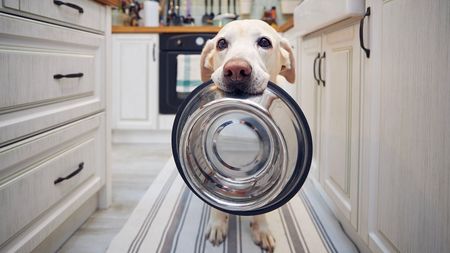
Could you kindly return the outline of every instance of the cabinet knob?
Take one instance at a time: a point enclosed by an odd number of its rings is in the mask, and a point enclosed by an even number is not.
[[[360,45],[362,49],[363,49],[365,53],[367,58],[370,58],[370,49],[366,48],[364,44],[364,22],[365,18],[370,16],[371,14],[371,9],[372,8],[368,7],[366,12],[362,19],[361,18],[359,30],[359,35]]]
[[[313,65],[313,74],[314,78],[317,83],[317,85],[320,85],[320,81],[317,77],[316,72],[316,67],[317,59],[318,61],[320,57],[320,53],[319,52],[314,60]]]
[[[55,5],[59,6],[64,5],[74,9],[79,10],[77,11],[81,14],[84,13],[84,9],[81,7],[75,4],[67,2],[64,2],[59,0],[55,0],[53,1]]]
[[[84,162],[82,162],[78,165],[78,169],[77,169],[65,177],[58,177],[54,182],[55,185],[61,182],[69,179],[80,173],[83,169],[84,167]]]
[[[322,77],[322,68],[321,70],[322,63],[322,59],[325,59],[326,57],[326,52],[323,52],[323,54],[319,59],[319,61],[318,66],[319,64],[318,71],[318,77],[319,79],[322,83],[324,87],[326,86],[325,84],[325,80]]]
[[[70,78],[80,78],[84,76],[84,74],[82,73],[73,73],[71,74],[56,74],[52,77],[55,79]]]

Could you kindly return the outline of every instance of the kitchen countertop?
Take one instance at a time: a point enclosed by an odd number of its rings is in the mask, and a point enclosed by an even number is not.
[[[143,27],[123,26],[112,26],[112,33],[217,33],[221,27],[215,26],[170,26],[148,27]]]
[[[116,0],[94,0],[97,2],[105,5],[114,6],[118,6],[118,1]]]
[[[222,28],[218,26],[170,26],[148,27],[143,27],[121,26],[112,26],[112,33],[216,33]],[[293,27],[293,20],[291,17],[287,22],[282,25],[277,27],[276,30],[279,32],[285,32]]]

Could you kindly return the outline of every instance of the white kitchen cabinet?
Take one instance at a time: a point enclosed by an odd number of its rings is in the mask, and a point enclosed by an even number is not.
[[[366,23],[366,43],[371,50],[371,57],[365,60],[367,71],[364,110],[364,126],[367,128],[362,137],[364,141],[363,164],[367,171],[365,178],[368,185],[367,194],[363,197],[368,198],[369,246],[375,252],[450,252],[450,93],[450,4],[449,0],[419,1],[395,0],[389,1],[371,0],[366,2],[371,9],[371,15]]]
[[[106,26],[107,21],[103,19],[107,12],[103,6],[95,1],[89,0],[52,1],[15,0],[4,0],[0,5],[0,11],[33,19],[37,19],[47,22],[89,31],[97,33],[101,32],[105,32],[107,25]],[[69,4],[65,4],[66,1]]]
[[[54,25],[0,13],[0,89],[0,146],[12,143],[23,138],[68,122],[87,116],[104,109],[106,105],[105,68],[106,46],[105,37],[100,35]],[[66,75],[68,74],[76,74],[80,77],[55,78],[55,75]]]
[[[321,83],[317,77],[317,64],[322,51],[321,50],[321,36],[315,36],[302,41],[300,51],[301,59],[299,62],[300,69],[299,74],[300,79],[299,98],[301,107],[308,121],[313,139],[313,157],[311,166],[310,177],[312,176],[318,182],[320,177],[319,164],[320,123],[320,101]]]
[[[130,35],[120,34],[116,34],[112,35],[113,61],[113,129],[126,130],[153,130],[158,128],[158,84],[159,80],[158,76],[159,62],[158,58],[159,52],[158,40],[159,36],[155,34],[147,34],[143,35],[135,34]]]
[[[55,252],[60,246],[99,207],[107,207],[111,199],[109,160],[110,127],[109,96],[111,12],[110,8],[91,0],[78,0],[77,4],[85,10],[85,14],[65,8],[60,9],[53,2],[47,3],[53,10],[40,9],[33,3],[33,15],[27,8],[28,1],[0,1],[0,174],[0,252]],[[57,9],[58,16],[53,15]]]
[[[97,192],[105,182],[104,170],[105,164],[105,115],[102,113],[41,134],[5,147],[0,149],[0,175],[3,179],[0,189],[0,200],[2,204],[0,208],[0,245],[5,246],[0,251],[7,252],[22,249],[32,249],[54,229],[62,223],[60,219],[55,219],[58,215],[69,216],[71,212],[68,203],[75,203],[79,206],[84,202],[74,193],[84,191]],[[20,233],[31,238],[39,238],[38,240],[23,239]],[[4,180],[12,176],[14,180]],[[50,220],[48,216],[55,216]],[[83,197],[93,196],[89,195]]]
[[[357,228],[358,204],[359,145],[360,107],[360,53],[357,26],[354,25],[334,32],[324,33],[323,38],[323,51],[322,55],[325,75],[322,79],[321,102],[321,120],[320,161],[320,166],[324,169],[321,181],[325,190],[340,210],[351,223],[356,230]]]
[[[370,16],[364,21],[363,42],[370,50],[370,58],[361,49],[357,38],[359,25],[345,26],[353,21],[346,20],[301,38],[301,56],[300,69],[301,77],[300,102],[312,128],[316,148],[311,177],[320,191],[328,202],[345,229],[362,251],[383,252],[450,252],[450,132],[450,2],[446,0],[428,1],[384,0],[366,0],[366,7],[370,7]],[[318,86],[313,74],[316,51],[326,54],[322,67],[325,86]]]
[[[301,81],[300,102],[308,120],[312,132],[314,147],[314,152],[311,170],[311,176],[331,201],[335,211],[342,215],[357,231],[358,221],[358,187],[359,165],[360,88],[360,55],[356,25],[351,25],[337,30],[313,35],[302,40],[300,71]]]

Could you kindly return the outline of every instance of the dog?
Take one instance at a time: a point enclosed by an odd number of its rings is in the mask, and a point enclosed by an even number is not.
[[[236,20],[225,25],[214,38],[207,41],[202,51],[200,60],[201,78],[203,82],[212,79],[219,88],[226,92],[233,92],[237,91],[252,94],[262,93],[265,89],[269,80],[277,84],[283,76],[290,83],[295,83],[295,67],[294,54],[288,40],[282,37],[268,24],[259,20]],[[268,225],[265,215],[257,215],[252,217],[250,228],[254,242],[263,249],[272,252],[276,243]],[[226,239],[229,215],[213,208],[205,237],[215,246],[220,244]]]

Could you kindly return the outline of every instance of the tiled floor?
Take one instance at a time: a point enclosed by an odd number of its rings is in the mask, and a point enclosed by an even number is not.
[[[66,243],[60,248],[59,253],[100,253],[105,252],[110,242],[113,238],[120,230],[139,201],[159,172],[163,167],[171,155],[170,144],[133,144],[122,145],[113,145],[112,152],[112,180],[113,204],[109,209],[96,211],[85,223],[82,227],[78,229]]]

